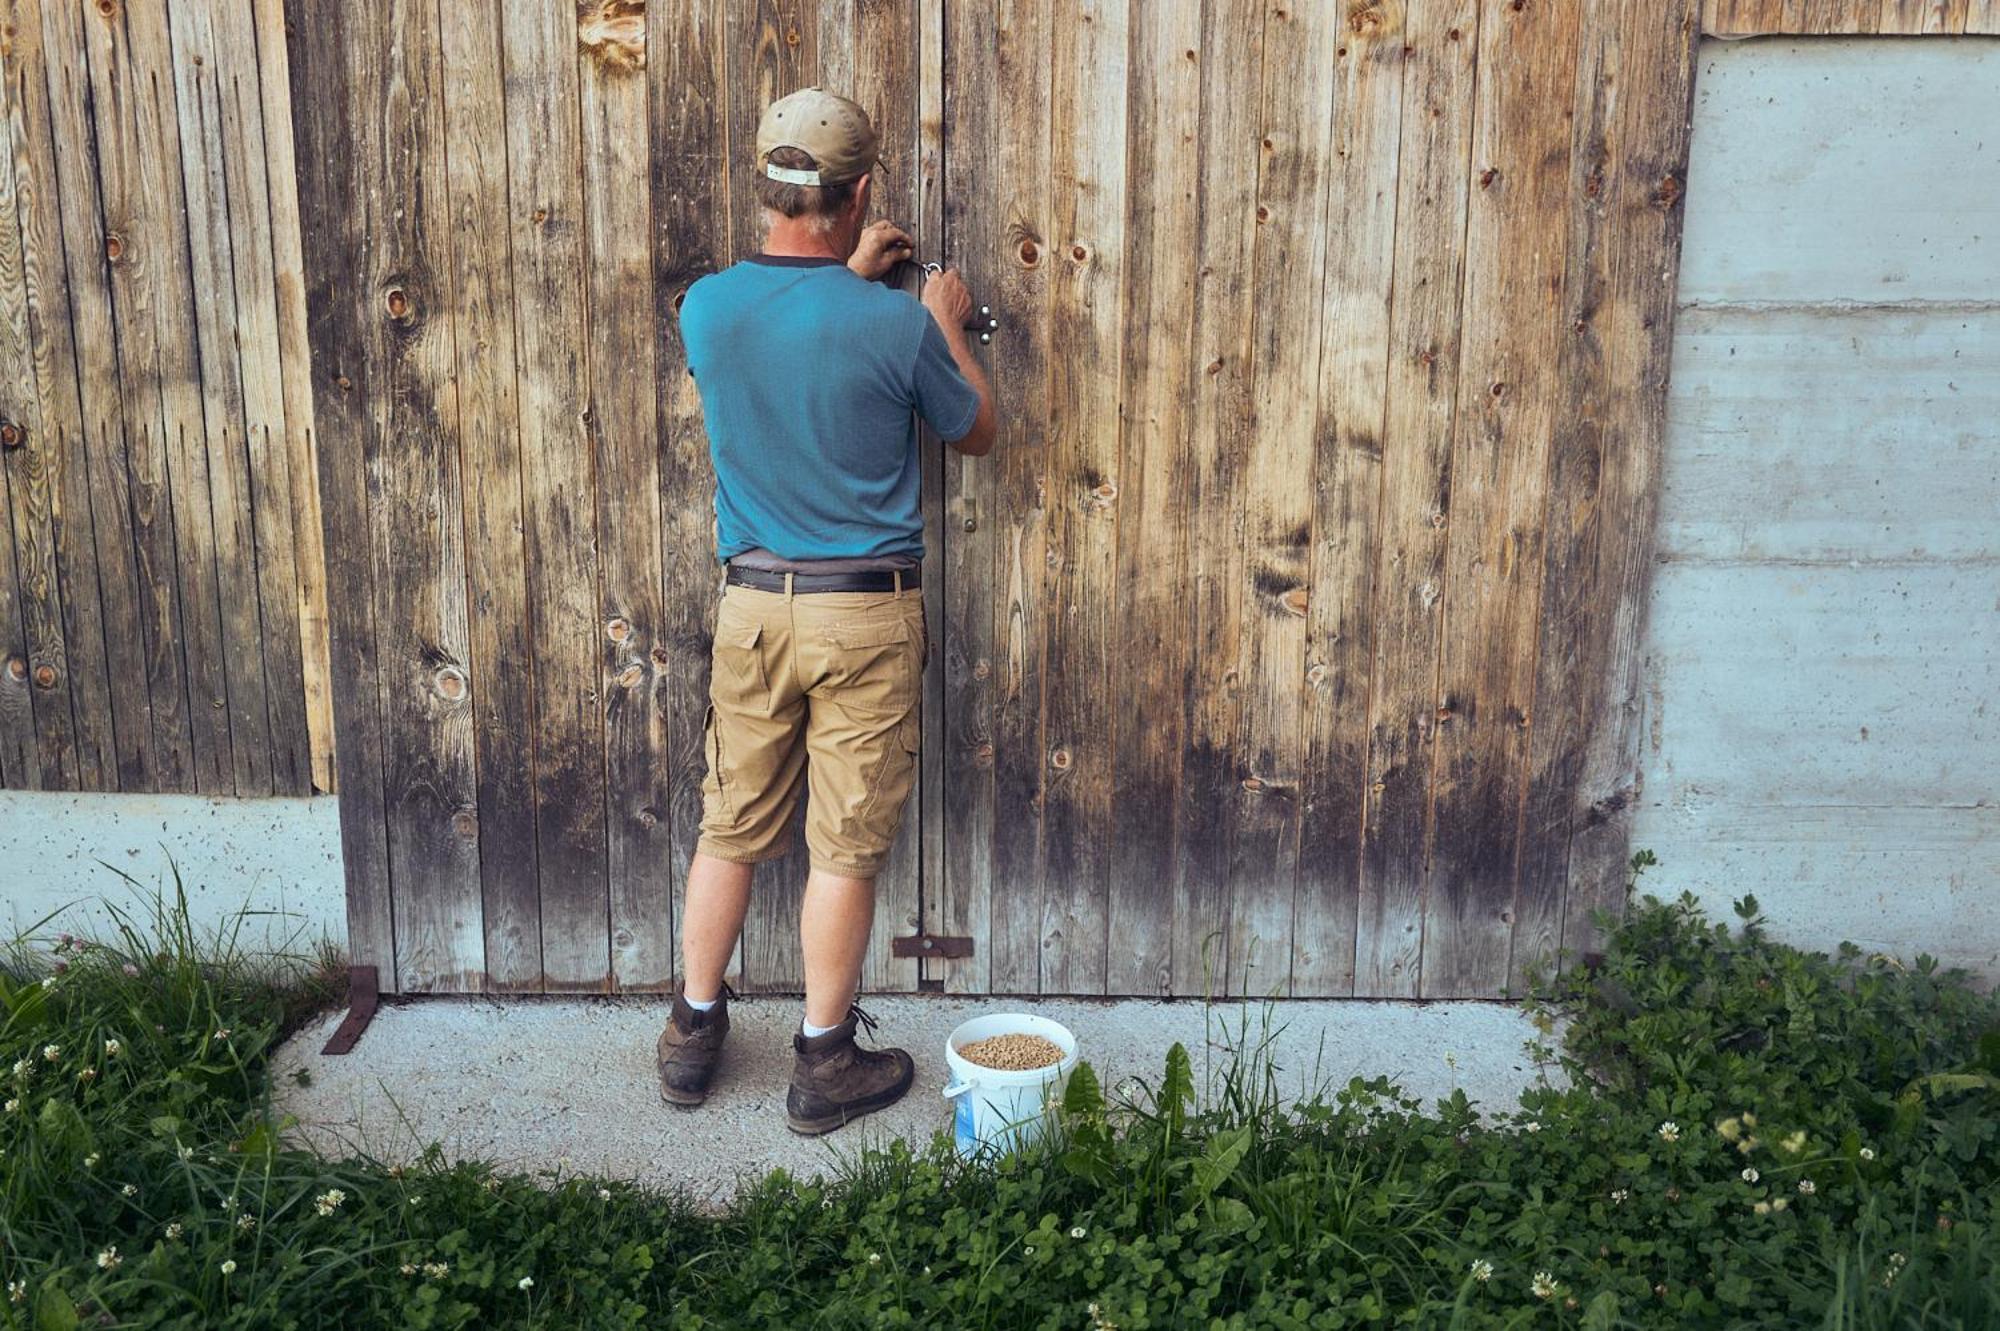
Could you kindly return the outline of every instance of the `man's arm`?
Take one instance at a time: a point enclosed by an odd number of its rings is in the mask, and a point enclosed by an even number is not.
[[[965,324],[972,312],[972,298],[957,270],[945,270],[929,279],[923,288],[922,301],[943,334],[957,367],[979,396],[979,408],[970,431],[959,440],[947,441],[956,451],[969,456],[983,456],[990,453],[997,435],[997,420],[991,388],[983,368],[973,353]]]

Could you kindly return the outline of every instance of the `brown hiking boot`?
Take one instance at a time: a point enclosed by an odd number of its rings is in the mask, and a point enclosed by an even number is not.
[[[808,1136],[828,1133],[861,1116],[895,1103],[909,1090],[914,1078],[914,1063],[907,1051],[899,1049],[863,1050],[855,1044],[857,1022],[864,1025],[872,1035],[876,1023],[856,1005],[842,1024],[822,1035],[807,1038],[802,1031],[795,1034],[796,1063],[787,1097],[787,1122],[793,1132]]]
[[[706,1098],[729,1028],[728,1001],[735,996],[726,983],[714,1006],[705,1011],[696,1010],[686,1001],[683,990],[677,989],[673,999],[670,1018],[657,1043],[657,1053],[660,1094],[665,1102],[682,1106],[700,1105]]]

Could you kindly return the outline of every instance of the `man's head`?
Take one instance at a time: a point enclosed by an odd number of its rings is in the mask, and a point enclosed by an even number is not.
[[[798,91],[773,103],[765,112],[758,127],[756,153],[758,202],[770,214],[804,223],[850,253],[867,212],[872,170],[878,157],[879,139],[865,111],[853,101],[815,87]]]

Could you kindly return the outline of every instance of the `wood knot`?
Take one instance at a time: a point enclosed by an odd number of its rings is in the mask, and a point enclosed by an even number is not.
[[[24,446],[26,442],[26,432],[24,427],[11,419],[0,418],[0,448],[15,450]]]
[[[531,222],[538,226],[543,224],[547,221],[549,214],[547,209],[539,207],[532,211],[530,218]]]
[[[7,673],[11,680],[18,683],[26,679],[28,672],[27,662],[23,658],[17,657],[10,657],[6,664]]]
[[[787,30],[785,38],[787,45],[794,48],[798,47],[801,41],[801,35],[798,29],[794,27]]]
[[[466,695],[467,682],[463,671],[454,666],[446,666],[437,670],[433,677],[434,686],[438,694],[448,701],[457,702]]]
[[[607,636],[611,641],[622,643],[630,637],[631,627],[628,620],[622,617],[614,617],[607,621],[605,630]]]
[[[599,0],[599,3],[583,5],[578,24],[579,48],[608,72],[629,72],[643,69],[645,64],[645,0]]]
[[[1194,61],[1198,60],[1198,52],[1191,48],[1184,51],[1184,58],[1190,61]]]
[[[971,673],[973,679],[980,681],[986,680],[991,674],[991,664],[982,658],[974,664]]]
[[[1433,509],[1429,517],[1429,523],[1435,529],[1443,529],[1447,521],[1446,515],[1442,509]]]
[[[655,664],[663,667],[669,664],[670,659],[667,650],[663,647],[655,647],[649,655]]]
[[[1105,481],[1092,488],[1089,493],[1094,506],[1100,509],[1108,509],[1116,499],[1118,492],[1117,486],[1113,482]]]
[[[476,837],[478,829],[478,821],[475,813],[469,810],[460,810],[451,817],[451,831],[462,839],[470,841]]]
[[[97,0],[94,7],[101,16],[107,19],[115,17],[117,13],[117,6],[115,0]]]
[[[1657,185],[1651,195],[1651,201],[1655,206],[1671,208],[1679,199],[1682,192],[1682,185],[1677,176],[1668,173]]]
[[[1502,382],[1495,382],[1490,387],[1489,391],[1492,397],[1499,398],[1503,396],[1506,390],[1506,385]]]
[[[1448,40],[1455,42],[1461,40],[1461,31],[1458,27],[1454,27],[1448,30]]]
[[[405,290],[400,287],[392,287],[387,290],[384,299],[385,307],[391,318],[400,321],[407,319],[411,309],[411,303]]]
[[[1261,146],[1264,151],[1269,152],[1274,151],[1275,146],[1273,139],[1267,136],[1261,140]]]
[[[1477,179],[1481,188],[1488,188],[1500,175],[1499,169],[1490,167],[1482,171]]]
[[[1433,366],[1437,358],[1435,349],[1427,347],[1418,352],[1416,359],[1419,364],[1426,367]]]
[[[1259,224],[1269,222],[1270,214],[1269,207],[1260,205],[1255,212],[1256,219]]]
[[[105,245],[105,254],[108,261],[115,262],[121,260],[124,250],[124,244],[121,236],[117,232],[107,234]]]
[[[1306,674],[1306,678],[1309,685],[1315,688],[1322,687],[1328,678],[1329,672],[1325,664],[1319,663],[1309,668]]]
[[[337,386],[344,391],[351,390],[353,385],[351,380],[348,376],[342,375],[338,375],[335,381]]]
[[[1031,239],[1025,239],[1020,242],[1017,252],[1019,260],[1023,267],[1032,268],[1039,264],[1040,252],[1038,245]]]
[[[1240,784],[1244,790],[1250,793],[1261,793],[1265,788],[1265,782],[1257,777],[1251,776],[1243,779]]]
[[[33,679],[36,686],[44,690],[54,689],[58,679],[56,669],[51,665],[45,663],[34,667]]]
[[[1089,250],[1081,244],[1072,245],[1070,253],[1072,260],[1078,263],[1083,263],[1089,258]]]
[[[1219,358],[1206,365],[1206,373],[1211,376],[1219,374],[1224,367],[1224,361]]]
[[[637,687],[645,678],[646,672],[641,664],[634,662],[626,666],[617,677],[617,681],[623,688],[630,689]]]
[[[1052,751],[1050,761],[1052,767],[1059,771],[1066,771],[1072,766],[1072,757],[1068,749],[1060,747]]]
[[[1280,598],[1280,603],[1287,612],[1296,616],[1303,617],[1307,614],[1309,606],[1309,591],[1303,587],[1297,587],[1283,594]]]
[[[977,766],[988,767],[992,765],[995,753],[994,746],[990,743],[981,743],[974,749],[974,755]]]

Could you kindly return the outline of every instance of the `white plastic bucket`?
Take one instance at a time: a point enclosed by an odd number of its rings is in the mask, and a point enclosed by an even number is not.
[[[944,1052],[951,1077],[943,1092],[944,1098],[954,1101],[954,1141],[959,1154],[967,1159],[985,1152],[1004,1153],[1037,1140],[1046,1131],[1049,1108],[1060,1100],[1067,1078],[1079,1059],[1077,1039],[1069,1029],[1052,1019],[1024,1013],[1004,1013],[970,1019],[956,1027],[948,1036]],[[1006,1071],[983,1067],[960,1056],[960,1048],[983,1039],[1004,1034],[1040,1035],[1064,1050],[1059,1064],[1026,1071]]]

